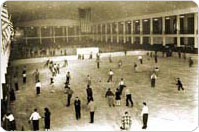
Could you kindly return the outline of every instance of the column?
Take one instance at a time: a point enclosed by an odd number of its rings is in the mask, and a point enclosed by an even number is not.
[[[167,45],[166,44],[165,29],[165,17],[162,17],[162,29],[163,41],[163,46]]]
[[[111,39],[111,43],[113,43],[113,25],[114,24],[110,23],[110,31]]]
[[[77,32],[76,27],[77,26],[73,25],[74,31],[74,40],[77,41]]]
[[[55,44],[55,27],[53,27],[53,41]]]
[[[108,28],[108,24],[106,22],[105,27],[105,40],[106,44],[108,41],[108,37],[107,32]]]
[[[66,42],[68,43],[69,42],[68,31],[68,27],[66,27]]]
[[[65,41],[65,30],[63,26],[62,28],[62,33],[63,41]]]
[[[52,27],[49,27],[50,32],[49,30],[50,33],[50,37],[51,41],[53,40],[53,36],[52,31],[53,30]]]
[[[194,48],[198,48],[198,13],[194,13],[194,37],[195,35],[194,42]]]
[[[41,45],[42,43],[42,37],[41,39],[42,36],[41,31],[41,27],[38,28],[39,32],[39,41]]]
[[[100,39],[102,43],[103,40],[103,34],[102,30],[103,24],[100,24],[101,37]]]
[[[96,25],[96,37],[98,42],[99,40],[99,35],[100,37],[99,32],[99,28],[98,30],[99,25]]]
[[[131,24],[131,42],[133,45],[134,41],[134,23],[132,19]]]
[[[124,21],[123,24],[123,43],[126,43],[126,26]]]
[[[140,21],[140,44],[143,44],[143,23],[141,18]]]
[[[177,15],[177,21],[176,19],[177,27],[177,47],[180,47],[180,17],[181,16]]]
[[[151,45],[153,45],[153,18],[150,18],[150,37]]]
[[[119,43],[119,23],[117,21],[116,26],[116,33],[117,41],[115,42]]]

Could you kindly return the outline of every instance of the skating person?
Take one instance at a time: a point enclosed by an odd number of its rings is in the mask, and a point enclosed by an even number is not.
[[[100,56],[98,52],[96,55],[96,61],[98,70],[100,67]]]
[[[157,75],[158,77],[159,72],[159,68],[157,67],[155,67],[154,70],[155,75]]]
[[[129,105],[129,101],[131,103],[131,107],[133,107],[133,105],[132,96],[130,91],[128,87],[127,87],[125,92],[126,98],[126,104],[127,108]]]
[[[76,120],[79,120],[81,117],[81,102],[79,98],[77,96],[74,102],[75,111],[76,115]]]
[[[92,59],[93,58],[92,53],[92,51],[89,56],[89,59]]]
[[[151,51],[150,53],[150,57],[152,58],[153,57],[153,53]]]
[[[57,74],[60,74],[60,66],[61,65],[57,64]]]
[[[138,71],[138,67],[136,62],[134,62],[134,72],[137,72]]]
[[[50,123],[51,119],[50,116],[51,118],[51,113],[48,108],[44,108],[45,113],[44,114],[44,123],[45,131],[48,131],[50,128]]]
[[[110,82],[111,81],[112,83],[113,79],[114,72],[110,69],[109,74],[109,76],[107,82]]]
[[[140,64],[143,64],[143,59],[141,55],[139,56],[138,57],[139,62],[140,60]]]
[[[122,62],[121,58],[118,62],[118,67],[119,69],[122,65]]]
[[[126,87],[124,83],[124,79],[122,77],[121,80],[119,83],[119,87],[120,95],[122,95],[123,89]]]
[[[177,78],[177,84],[176,84],[178,87],[178,91],[183,90],[184,91],[183,85],[180,79],[181,78]]]
[[[24,67],[23,70],[22,74],[23,78],[23,84],[26,84],[26,67]]]
[[[151,76],[151,87],[155,88],[153,87],[155,87],[155,82],[157,78],[156,74],[154,72]]]
[[[87,75],[87,85],[91,86],[91,79],[90,75]]]
[[[110,88],[108,88],[107,93],[106,91],[105,97],[108,98],[108,102],[109,106],[110,107],[114,106],[114,95]]]
[[[189,67],[192,67],[193,65],[193,60],[191,56],[189,59]]]
[[[156,53],[154,57],[155,63],[158,63],[158,58]]]
[[[94,123],[94,115],[96,107],[94,100],[93,99],[89,102],[88,107],[88,108],[90,112],[90,122],[88,123]]]
[[[90,101],[93,100],[93,92],[91,87],[89,86],[91,85],[87,85],[86,94],[87,92],[87,103],[88,105]]]
[[[71,100],[73,93],[73,89],[72,91],[70,87],[66,89],[68,90],[66,92],[67,96],[67,102],[66,106],[69,107],[70,105]]]
[[[8,131],[15,131],[16,129],[15,119],[12,113],[10,112],[8,112],[3,118],[3,120],[7,119],[8,121],[8,125],[7,123],[8,129]]]
[[[19,89],[18,83],[18,79],[16,75],[14,77],[14,82],[15,90],[18,91]]]
[[[112,63],[112,58],[110,53],[109,58],[109,62]]]
[[[64,60],[64,64],[63,67],[67,67],[68,65],[68,61],[66,60],[68,59]]]
[[[40,80],[38,80],[35,86],[36,88],[36,94],[39,95],[40,95],[41,84]]]
[[[37,68],[36,70],[33,74],[35,78],[35,84],[39,79],[39,72]]]
[[[142,110],[141,115],[143,119],[143,125],[142,129],[146,129],[147,128],[148,116],[148,112],[149,114],[147,105],[144,101],[143,103],[143,107]]]
[[[121,102],[121,94],[119,88],[117,88],[115,94],[116,106],[120,106]]]
[[[41,117],[39,113],[38,114],[37,109],[34,109],[34,111],[31,115],[30,117],[30,121],[32,121],[33,129],[33,131],[38,131],[39,129],[39,120]]]
[[[122,115],[121,125],[120,129],[123,130],[130,130],[132,122],[131,117],[127,111],[126,111],[124,115],[123,117]]]
[[[178,56],[180,60],[181,58],[181,51],[178,51]]]
[[[16,100],[15,92],[13,88],[12,87],[9,93],[10,95],[10,101],[11,103]]]
[[[70,81],[71,77],[70,72],[67,72],[66,77],[66,83],[70,84]]]

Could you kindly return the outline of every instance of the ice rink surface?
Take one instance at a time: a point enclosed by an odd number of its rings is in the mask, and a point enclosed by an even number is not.
[[[44,107],[48,107],[52,113],[51,118],[51,130],[62,131],[81,131],[79,130],[88,131],[99,131],[103,130],[110,131],[120,131],[121,118],[125,111],[129,111],[132,118],[132,124],[131,131],[141,131],[142,123],[141,116],[142,102],[146,101],[149,108],[148,131],[191,131],[198,126],[198,61],[196,56],[194,59],[194,66],[189,68],[188,63],[188,59],[185,61],[177,57],[167,58],[158,57],[158,64],[154,64],[154,59],[143,55],[143,65],[139,64],[136,56],[123,56],[121,57],[112,57],[113,62],[110,64],[108,58],[102,58],[101,60],[100,69],[97,69],[95,59],[91,60],[73,60],[69,61],[69,66],[61,68],[61,74],[57,75],[55,79],[55,86],[53,89],[50,85],[50,70],[44,67],[44,63],[30,64],[26,65],[27,69],[27,85],[22,85],[22,78],[19,78],[20,84],[19,82],[20,89],[16,94],[16,101],[11,106],[16,119],[17,129],[20,130],[23,126],[25,130],[31,130],[31,124],[28,123],[29,118],[34,109],[37,108],[39,113],[42,115],[44,114]],[[125,106],[125,96],[123,91],[121,106],[109,107],[105,94],[107,88],[111,88],[114,92],[121,78],[124,78],[126,84],[130,89],[132,93],[134,104],[133,108]],[[95,124],[89,124],[89,112],[87,108],[86,90],[87,78],[88,73],[91,77],[92,81],[91,86],[94,93],[94,101],[96,102],[97,108],[95,114]],[[70,107],[66,107],[66,94],[64,94],[64,88],[65,76],[67,71],[71,71],[71,88],[74,92],[71,105]],[[73,101],[76,96],[79,96],[82,103],[81,115],[82,114],[81,120],[77,121],[76,122]],[[41,95],[37,98],[36,93],[33,73],[37,67],[40,73],[40,79],[42,86],[41,91]],[[155,89],[150,87],[150,76],[152,69],[157,65],[160,69]],[[177,88],[175,78],[180,77],[185,88],[185,92],[177,91]],[[114,73],[113,82],[107,83],[108,74],[110,67]],[[138,65],[138,72],[135,74],[133,67],[135,61]],[[42,118],[40,121],[40,130],[44,130],[44,122]],[[118,62],[120,58],[123,62],[123,66],[118,69]],[[22,64],[19,67],[19,76],[22,76]],[[62,67],[63,62],[59,62]],[[52,94],[52,89],[55,91]]]

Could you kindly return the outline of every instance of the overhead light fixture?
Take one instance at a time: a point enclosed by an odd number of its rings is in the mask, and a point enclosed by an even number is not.
[[[131,22],[132,21],[128,21],[129,25]]]
[[[166,20],[169,20],[171,18],[167,17],[166,16]]]
[[[158,21],[158,19],[154,19],[154,21]]]
[[[139,23],[138,19],[137,21],[134,22]]]
[[[145,19],[144,22],[148,22],[148,19]]]
[[[44,26],[44,30],[45,29],[48,27]]]
[[[183,16],[180,16],[180,18],[184,18],[186,16],[181,15]]]

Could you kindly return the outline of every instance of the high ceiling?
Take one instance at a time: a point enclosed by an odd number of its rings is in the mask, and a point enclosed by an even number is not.
[[[82,8],[91,7],[92,13],[92,19],[94,22],[99,21],[109,20],[119,18],[135,16],[145,15],[154,13],[163,12],[179,9],[183,9],[193,7],[197,7],[197,6],[194,2],[184,1],[150,1],[139,1],[141,2],[135,1],[81,1],[58,1],[54,2],[50,1],[10,1],[6,2],[8,9],[12,15],[12,18],[14,22],[30,21],[31,20],[42,19],[48,18],[47,19],[78,19],[78,8]]]

